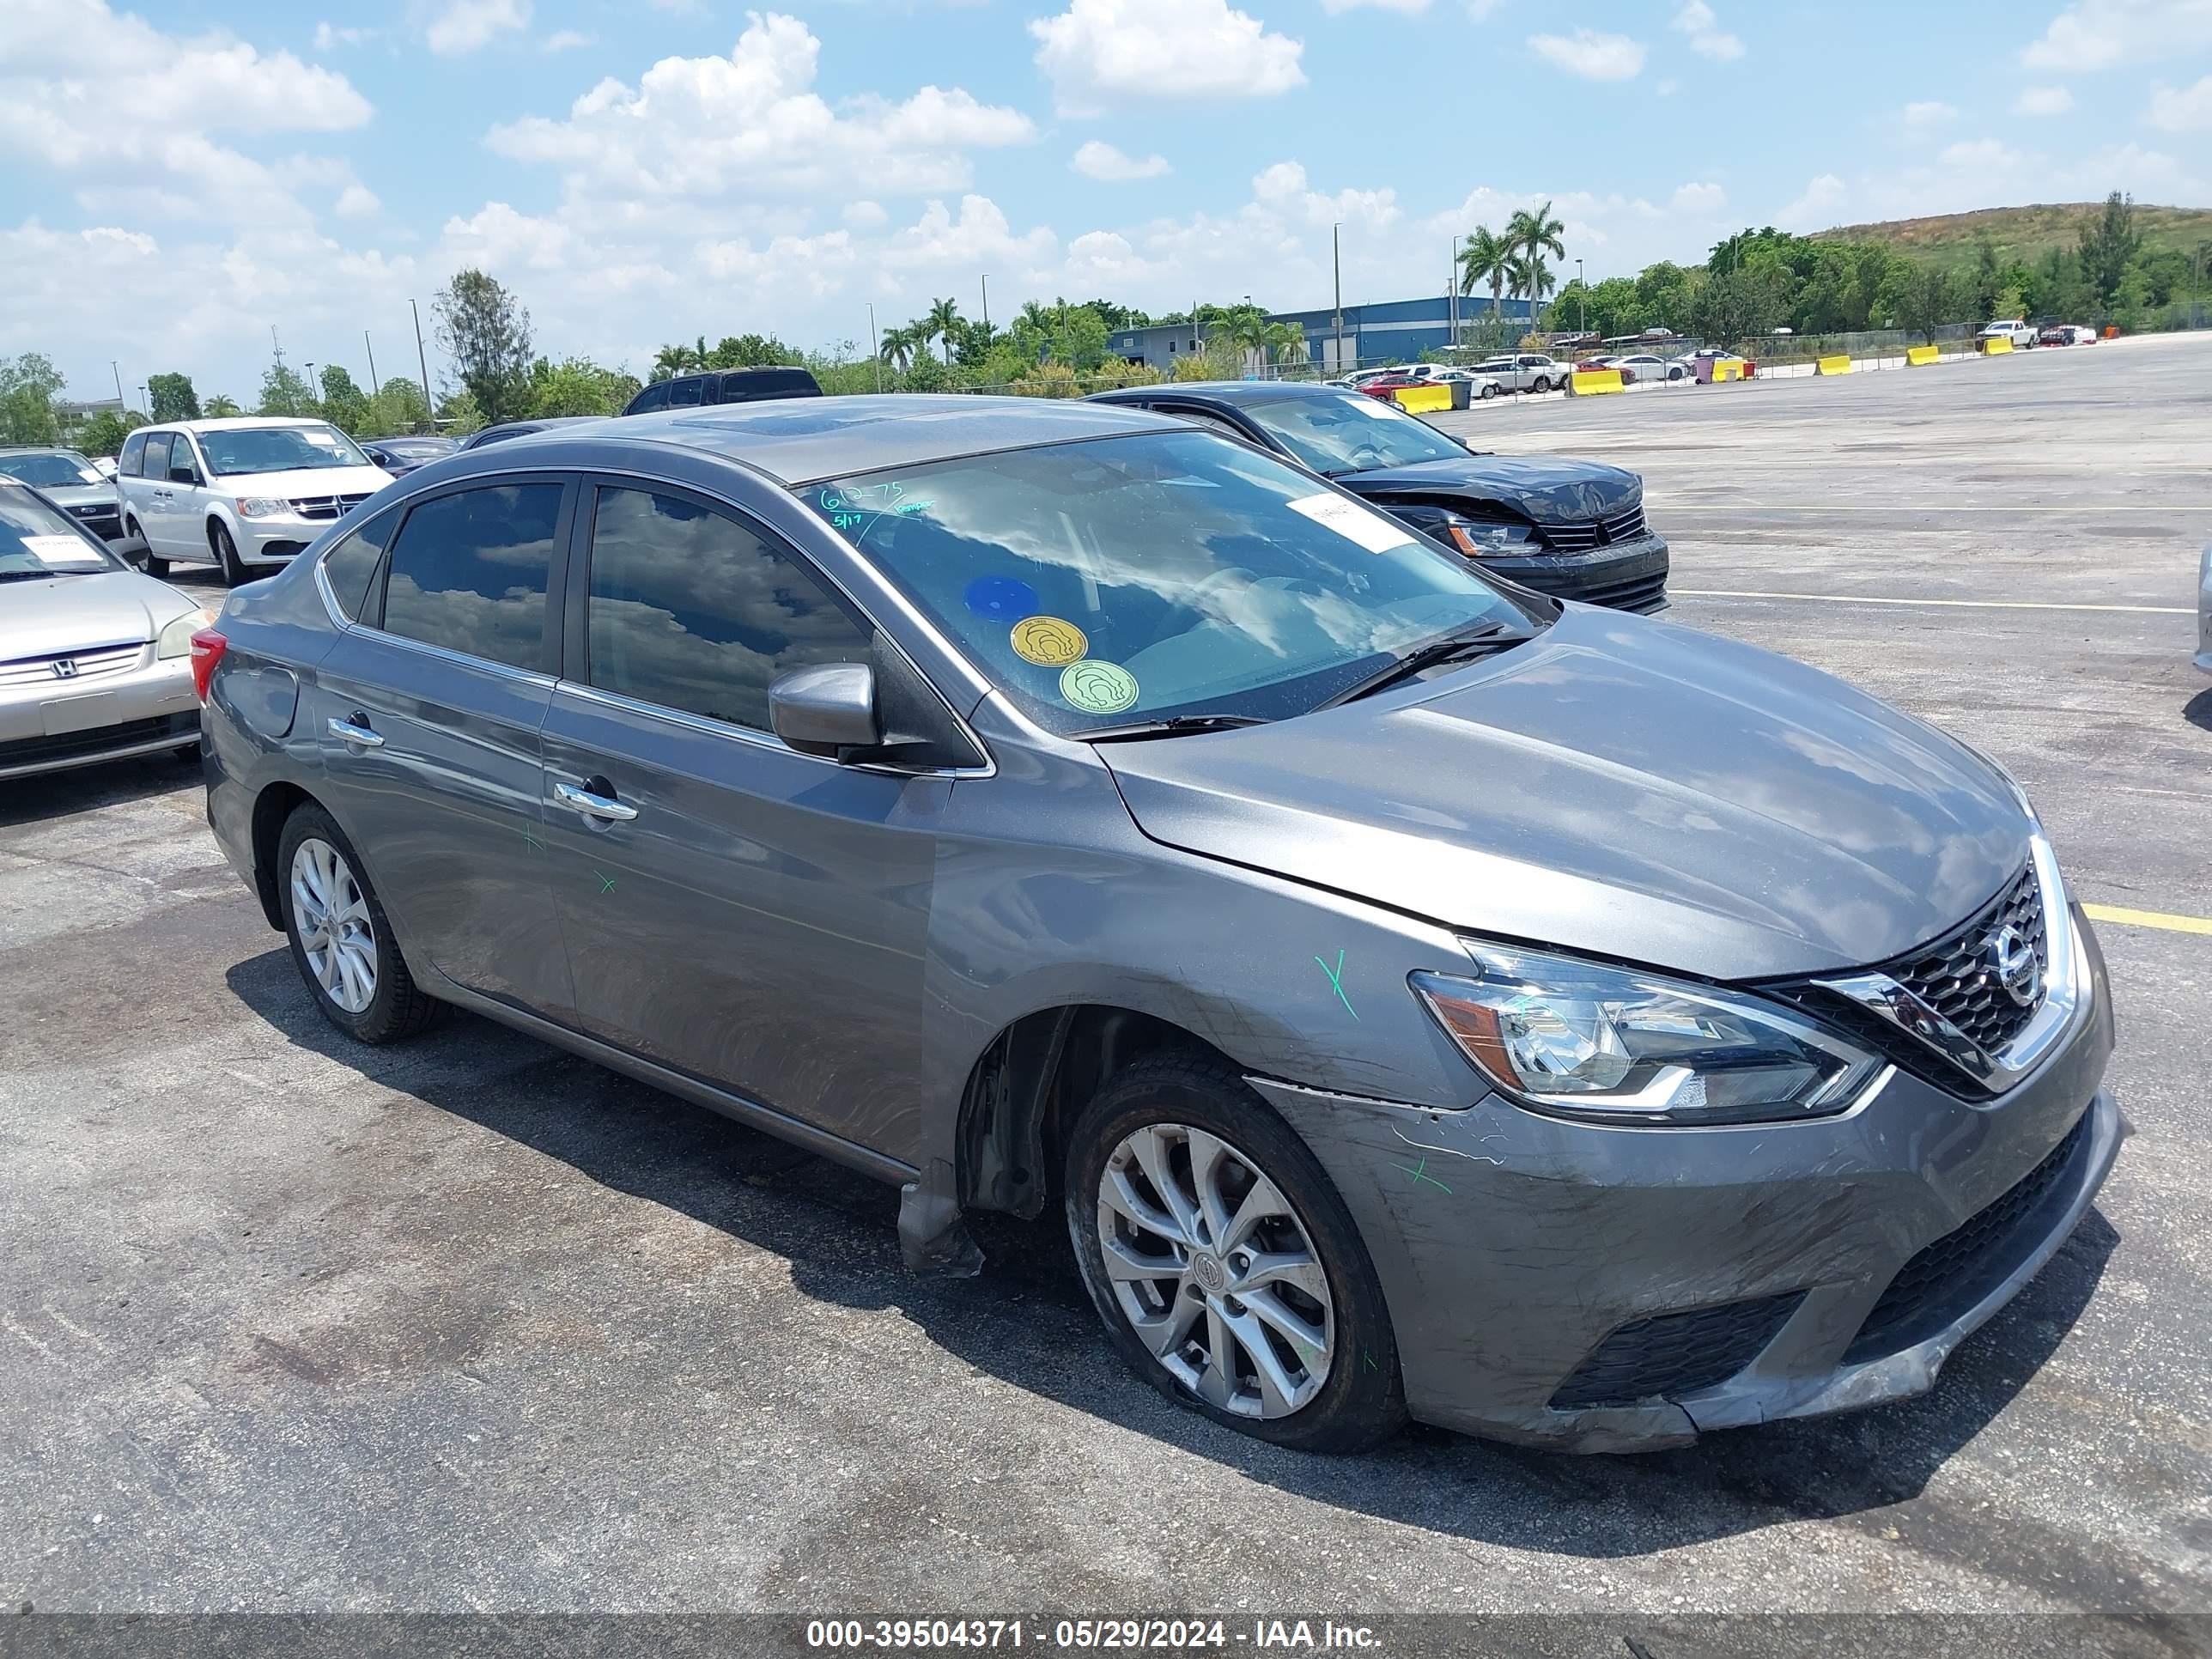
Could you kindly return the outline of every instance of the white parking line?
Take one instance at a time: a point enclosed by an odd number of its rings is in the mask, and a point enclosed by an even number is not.
[[[1900,606],[2024,609],[2046,611],[2119,612],[2196,616],[2194,608],[2148,605],[2017,601],[1992,601],[1926,598],[1825,594],[1747,590],[1694,590],[1669,587],[1669,597],[1704,597],[1839,603]]]

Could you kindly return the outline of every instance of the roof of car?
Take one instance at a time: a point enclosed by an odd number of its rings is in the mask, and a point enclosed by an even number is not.
[[[1103,392],[1085,401],[1112,403],[1136,402],[1147,398],[1170,395],[1222,402],[1238,406],[1296,398],[1344,395],[1348,388],[1313,382],[1289,381],[1227,381],[1166,383]]]
[[[789,485],[1037,445],[1158,429],[1162,418],[1139,411],[1107,409],[1094,402],[1048,400],[1011,396],[902,394],[795,399],[697,407],[626,416],[609,422],[588,435],[593,441],[672,443],[743,461]],[[580,434],[550,433],[514,439],[514,444],[576,441]]]
[[[262,428],[276,427],[327,426],[330,422],[319,417],[290,417],[273,416],[242,416],[233,417],[218,417],[158,422],[137,429],[143,432],[183,430],[197,434],[240,428]]]

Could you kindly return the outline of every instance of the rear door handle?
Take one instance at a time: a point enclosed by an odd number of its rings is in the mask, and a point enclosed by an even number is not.
[[[350,744],[364,749],[374,749],[383,747],[386,739],[366,726],[332,717],[326,722],[330,734]]]
[[[556,800],[589,817],[608,823],[628,823],[638,817],[637,809],[605,794],[564,782],[556,782],[553,787]]]

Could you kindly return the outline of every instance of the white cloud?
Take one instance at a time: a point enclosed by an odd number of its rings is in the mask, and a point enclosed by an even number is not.
[[[880,258],[890,272],[942,270],[1009,272],[1018,289],[1045,275],[1057,257],[1059,240],[1048,227],[1016,234],[1002,210],[988,198],[973,193],[962,198],[957,218],[940,200],[928,201],[916,222],[896,232],[881,249]]]
[[[1708,215],[1718,212],[1727,206],[1727,194],[1720,185],[1710,182],[1689,182],[1678,187],[1670,199],[1669,209],[1677,213]]]
[[[1485,22],[1499,10],[1504,3],[1504,0],[1466,0],[1466,9],[1470,21],[1478,23]]]
[[[629,202],[678,199],[749,199],[865,189],[874,194],[913,194],[959,188],[969,180],[969,151],[1024,143],[1036,136],[1032,123],[1017,110],[983,105],[963,90],[926,86],[899,104],[870,94],[834,108],[813,91],[821,44],[801,21],[773,12],[754,16],[727,58],[665,58],[647,69],[635,88],[611,76],[575,100],[566,118],[529,118],[491,129],[487,143],[508,158],[559,165],[573,190]]]
[[[1407,15],[1416,15],[1425,12],[1431,0],[1322,0],[1323,11],[1334,15],[1357,9],[1368,8],[1392,11]]]
[[[360,27],[336,26],[326,21],[318,22],[313,37],[314,48],[319,52],[328,52],[338,46],[352,46],[360,45],[375,37],[377,30]]]
[[[1784,228],[1810,230],[1826,228],[1835,222],[1834,211],[1846,198],[1849,192],[1844,180],[1833,173],[1820,174],[1809,181],[1803,191],[1780,211],[1775,222]]]
[[[1705,0],[1684,0],[1669,24],[1669,27],[1687,36],[1692,51],[1716,62],[1728,62],[1743,57],[1746,48],[1739,37],[1720,29],[1716,14]]]
[[[1994,137],[1955,143],[1945,148],[1937,158],[1941,166],[1962,172],[1979,170],[1990,174],[2005,174],[2020,167],[2025,157]]]
[[[2040,117],[2061,115],[2070,112],[2075,106],[2075,100],[2069,90],[2063,85],[2022,87],[2012,106],[2014,113],[2026,116]]]
[[[1085,176],[1102,182],[1126,182],[1164,175],[1171,170],[1164,156],[1156,154],[1139,159],[1127,155],[1111,144],[1094,140],[1083,143],[1072,157],[1071,167]]]
[[[2053,18],[2042,36],[2022,50],[2021,61],[2031,68],[2073,72],[2098,70],[2129,61],[2165,59],[2212,45],[2212,4],[2204,0],[2077,0]]]
[[[1926,100],[1909,103],[1904,106],[1901,114],[1902,124],[1909,133],[1923,134],[1959,118],[1960,112],[1954,105],[1939,100]]]
[[[1847,223],[1866,223],[2009,204],[2092,200],[2117,187],[2144,200],[2168,202],[2201,199],[2212,187],[2195,168],[2173,155],[2130,143],[2106,147],[2087,154],[2052,156],[1987,137],[1947,145],[1932,157],[1890,172],[1863,173],[1849,179],[1825,174],[1774,217],[1774,223],[1795,230],[1814,230]]]
[[[373,216],[381,206],[379,198],[365,186],[354,183],[344,186],[336,201],[334,210],[340,217],[357,218]]]
[[[1613,82],[1631,80],[1641,72],[1648,50],[1644,45],[1625,36],[1578,28],[1571,38],[1553,34],[1534,34],[1527,40],[1529,47],[1548,61],[1574,75],[1594,81]]]
[[[591,46],[596,43],[594,35],[580,31],[565,28],[556,31],[544,41],[541,49],[546,53],[555,53]]]
[[[2150,125],[2167,132],[2181,133],[2212,129],[2212,75],[2208,75],[2186,88],[2176,89],[2160,84],[2154,88],[2150,110],[2147,118]]]
[[[500,34],[527,27],[532,13],[532,0],[445,0],[441,7],[428,22],[424,31],[425,41],[434,53],[445,56],[464,55],[484,47]]]
[[[840,214],[843,222],[852,228],[860,229],[874,228],[886,222],[889,216],[884,209],[872,199],[858,199],[846,205]]]
[[[1072,0],[1067,12],[1030,22],[1029,32],[1039,43],[1036,64],[1054,86],[1056,106],[1064,116],[1097,115],[1112,105],[1147,100],[1249,97],[1275,94],[1304,84],[1301,41],[1266,30],[1262,21],[1218,0]]]

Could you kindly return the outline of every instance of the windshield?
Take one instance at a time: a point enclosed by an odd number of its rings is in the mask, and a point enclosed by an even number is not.
[[[1205,432],[1143,434],[942,462],[803,487],[802,498],[913,599],[1029,717],[1062,735],[1183,714],[1280,718],[1308,711],[1412,645],[1488,622],[1521,631],[1531,618],[1474,572],[1379,513],[1249,447]]]
[[[1243,411],[1312,471],[1328,476],[1467,456],[1466,449],[1394,405],[1358,392],[1333,392],[1258,401],[1240,406]]]
[[[434,459],[452,452],[459,447],[453,440],[425,439],[378,440],[378,447],[402,458],[415,460]]]
[[[0,471],[40,489],[69,488],[103,484],[106,481],[83,456],[66,450],[0,454]]]
[[[252,474],[325,468],[370,465],[366,457],[344,434],[328,424],[232,428],[199,432],[199,442],[211,471],[218,475]]]
[[[11,486],[0,489],[0,584],[72,574],[92,574],[121,568],[110,554],[77,529],[71,520],[23,490]]]

